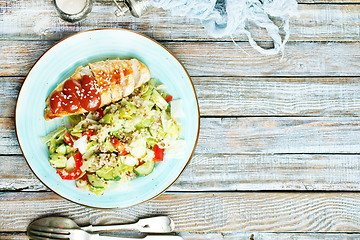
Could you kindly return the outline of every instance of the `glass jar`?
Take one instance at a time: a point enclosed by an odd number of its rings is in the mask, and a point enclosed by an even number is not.
[[[66,21],[71,22],[76,22],[81,20],[85,18],[91,12],[93,4],[93,0],[53,0],[54,2],[55,7],[60,17],[61,18]]]

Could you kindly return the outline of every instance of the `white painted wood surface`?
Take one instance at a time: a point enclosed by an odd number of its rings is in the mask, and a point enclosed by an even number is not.
[[[171,42],[160,42],[171,51],[185,66],[191,76],[214,76],[218,77],[235,76],[312,76],[316,77],[325,76],[356,76],[360,75],[360,43],[358,42],[289,42],[286,47],[286,51],[284,56],[264,56],[253,49],[245,42],[238,43],[249,55],[245,54],[233,42]],[[36,61],[43,53],[55,43],[54,41],[0,41],[0,46],[3,56],[0,60],[0,76],[25,76]],[[264,43],[264,45],[270,46],[270,43]]]
[[[140,205],[125,209],[118,209],[102,210],[89,208],[72,203],[52,193],[38,193],[3,193],[0,197],[0,212],[3,222],[0,226],[0,231],[22,231],[35,218],[47,215],[60,215],[76,219],[79,225],[94,224],[92,225],[111,224],[136,221],[140,217],[159,215],[168,215],[174,220],[177,232],[219,232],[226,233],[239,232],[353,232],[360,230],[360,193],[313,193],[309,192],[295,193],[239,193],[166,193],[155,199]],[[18,213],[15,222],[14,219],[14,212]],[[21,213],[16,209],[22,208]]]
[[[174,16],[160,9],[153,10],[139,19],[132,17],[116,17],[114,14],[115,6],[113,1],[95,1],[93,9],[87,18],[81,23],[70,24],[62,20],[57,16],[51,1],[41,0],[25,0],[21,1],[9,1],[5,8],[5,14],[0,15],[0,21],[6,22],[0,28],[0,39],[48,39],[57,40],[76,32],[91,29],[95,27],[110,28],[123,28],[132,29],[159,40],[218,40],[208,36],[200,23],[198,19],[190,19],[180,16]],[[358,1],[341,1],[336,1],[343,4],[300,4],[298,14],[292,18],[291,25],[291,36],[290,40],[295,41],[357,41],[360,33],[359,28],[360,22],[358,14],[360,7],[358,4],[351,4]],[[250,24],[249,28],[257,41],[268,41],[270,39],[264,30]],[[247,41],[247,37],[244,35],[234,37],[235,40]],[[220,40],[231,40],[231,38],[219,39]],[[10,22],[16,22],[16,25],[10,24]],[[32,21],[35,17],[38,21]],[[318,2],[316,1],[304,1],[307,2]],[[319,0],[320,3],[325,1]]]
[[[261,191],[274,190],[297,191],[360,191],[360,156],[356,154],[263,154],[233,154],[229,155],[221,154],[195,154],[187,167],[175,184],[168,189],[171,191],[188,191],[192,192],[211,191]],[[49,191],[36,177],[31,171],[23,157],[14,155],[16,156],[0,156],[0,161],[3,167],[0,168],[0,190],[5,191]]]
[[[345,153],[346,154],[355,154],[360,153],[359,128],[359,118],[353,117],[265,117],[241,117],[237,118],[202,118],[200,124],[200,133],[198,142],[195,153],[200,154],[273,154],[299,153],[314,154],[320,153],[331,154]],[[0,149],[3,154],[21,154],[16,138],[14,122],[14,118],[0,118]],[[220,139],[222,144],[219,147]]]
[[[0,1],[0,216],[0,239],[26,239],[25,230],[28,223],[38,217],[49,215],[59,215],[72,217],[80,224],[102,224],[133,221],[141,217],[162,214],[171,216],[177,224],[177,232],[187,240],[204,239],[297,239],[301,240],[326,239],[360,239],[360,220],[360,160],[359,128],[360,102],[360,0],[299,0],[299,14],[291,20],[291,38],[286,47],[284,56],[262,56],[249,47],[244,36],[234,37],[238,43],[250,56],[246,55],[233,44],[230,38],[216,39],[209,37],[198,20],[174,16],[161,10],[155,10],[140,19],[129,17],[117,18],[112,14],[115,8],[111,0],[95,1],[93,11],[85,21],[73,24],[67,23],[57,18],[50,0]],[[182,61],[192,77],[199,99],[201,115],[201,129],[199,143],[192,161],[177,182],[163,195],[149,202],[128,209],[102,210],[81,206],[63,199],[49,191],[32,173],[21,154],[15,135],[14,112],[18,92],[27,73],[39,57],[57,41],[78,31],[104,27],[125,28],[145,34],[161,42]],[[272,46],[263,29],[250,28],[256,39],[264,46]]]
[[[271,233],[247,232],[245,233],[240,232],[236,233],[181,233],[177,234],[182,237],[186,240],[212,240],[216,239],[223,240],[237,240],[241,239],[252,240],[267,240],[271,239],[284,240],[337,240],[356,240],[360,238],[360,234],[329,233],[281,233]],[[28,239],[25,234],[7,233],[0,233],[0,240],[23,240]]]
[[[285,77],[193,77],[192,79],[198,96],[200,107],[201,116],[223,116],[225,111],[227,116],[309,116],[313,117],[320,116],[360,116],[360,110],[360,77],[318,77],[314,78],[300,77],[293,78]],[[0,117],[5,118],[10,117],[14,117],[14,110],[18,93],[22,84],[24,77],[0,77]]]

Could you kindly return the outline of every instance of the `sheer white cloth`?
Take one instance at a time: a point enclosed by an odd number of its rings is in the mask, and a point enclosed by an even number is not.
[[[154,7],[161,8],[171,11],[173,15],[186,16],[190,18],[196,18],[201,20],[206,30],[210,36],[218,38],[225,37],[229,37],[233,38],[241,34],[245,34],[248,38],[250,45],[261,53],[269,55],[276,54],[283,51],[285,43],[288,41],[290,32],[289,25],[289,17],[297,12],[297,4],[296,0],[150,0]],[[261,28],[265,28],[268,34],[272,39],[274,43],[274,48],[270,49],[265,49],[259,46],[254,40],[249,30],[247,30],[247,24],[251,22]],[[276,17],[282,21],[281,27],[284,33],[282,38],[279,27],[273,22],[272,17]]]

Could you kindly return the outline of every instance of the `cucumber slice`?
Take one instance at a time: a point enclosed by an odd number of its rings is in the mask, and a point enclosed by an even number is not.
[[[100,123],[111,124],[113,118],[113,114],[111,113],[107,113],[104,117],[99,120]]]
[[[113,171],[113,179],[110,180],[115,181],[117,181],[121,179],[122,172],[123,173],[128,171],[131,172],[133,171],[133,166],[129,166],[124,164],[119,165],[121,166],[116,166]]]
[[[96,188],[103,188],[101,189],[105,188],[106,185],[104,180],[100,178],[96,175],[92,174],[87,174],[87,177],[91,185]]]
[[[168,104],[165,99],[161,96],[161,94],[154,89],[152,95],[152,99],[155,103],[157,107],[158,106],[161,110],[165,110],[168,106]]]
[[[61,155],[55,154],[53,155],[51,155],[49,161],[53,167],[58,168],[64,168],[66,167],[67,159],[66,157]]]
[[[118,176],[115,177],[109,181],[119,181],[121,178]]]
[[[49,148],[49,150],[50,154],[54,154],[56,150],[56,138],[55,140],[54,138],[50,140],[48,144]]]
[[[140,129],[148,127],[152,126],[151,125],[154,121],[154,116],[149,117],[151,118],[147,118],[142,120],[138,123],[135,126],[136,129]]]
[[[87,185],[89,186],[89,190],[95,194],[95,195],[99,196],[104,194],[105,188],[99,188]]]
[[[105,180],[113,180],[114,178],[114,168],[108,167],[102,167],[102,168],[96,171],[96,175],[100,178],[103,178]]]
[[[150,174],[153,170],[155,166],[155,161],[150,161],[146,162],[138,167],[134,169],[134,172],[139,175],[143,175],[144,176]]]

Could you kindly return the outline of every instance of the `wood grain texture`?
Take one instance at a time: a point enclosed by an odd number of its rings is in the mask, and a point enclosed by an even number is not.
[[[322,234],[316,233],[268,233],[254,232],[250,232],[242,233],[236,232],[234,233],[180,233],[179,235],[183,237],[184,239],[189,240],[240,240],[284,240],[335,240],[355,240],[360,238],[360,234],[355,234],[357,233],[352,234],[334,233],[320,233]]]
[[[24,232],[28,224],[35,218],[52,215],[74,218],[80,225],[126,223],[148,216],[167,215],[173,218],[177,226],[176,231],[187,240],[233,239],[266,240],[270,239],[319,240],[360,239],[360,129],[359,125],[360,101],[360,0],[299,0],[299,12],[291,21],[291,38],[285,49],[285,56],[263,56],[252,49],[244,36],[237,36],[238,46],[234,45],[229,38],[215,39],[207,35],[199,20],[173,16],[168,13],[158,9],[139,19],[130,17],[116,18],[113,13],[115,9],[112,0],[96,1],[92,12],[86,20],[75,24],[64,22],[56,15],[51,1],[41,0],[0,0],[0,91],[0,231],[0,239],[27,239]],[[102,210],[85,207],[68,201],[49,191],[33,174],[21,154],[16,138],[14,127],[14,112],[17,95],[25,77],[38,58],[57,41],[79,31],[106,27],[131,29],[160,41],[182,61],[192,77],[198,94],[202,118],[200,137],[195,155],[182,175],[166,193],[151,201],[131,208]],[[263,29],[253,28],[250,22],[251,31],[262,46],[272,47]],[[317,192],[313,191],[339,191],[335,192]]]
[[[296,191],[360,191],[360,155],[321,155],[316,154],[312,155],[305,154],[267,155],[225,155],[197,154],[192,159],[180,178],[167,190],[172,191],[260,191],[273,190]],[[36,177],[32,172],[22,156],[0,156],[0,161],[2,165],[0,169],[0,191],[49,191]]]
[[[325,76],[354,76],[358,75],[360,60],[360,42],[348,43],[322,43],[316,42],[312,43],[302,42],[292,42],[287,44],[284,56],[267,56],[261,55],[254,50],[245,43],[239,43],[239,46],[249,54],[248,56],[240,50],[233,43],[223,42],[201,42],[183,43],[174,42],[165,44],[181,61],[189,72],[191,76]]]
[[[246,77],[192,77],[199,101],[201,116],[313,116],[360,116],[360,77],[343,77],[331,78],[327,77],[311,78],[282,78],[266,77],[262,78]],[[14,117],[17,96],[24,78],[22,77],[0,77],[0,117]]]
[[[20,149],[18,143],[15,131],[15,123],[13,118],[0,118],[0,147],[0,153],[3,154],[9,154],[13,152],[13,153],[22,154]]]
[[[359,91],[360,87],[359,78],[355,77],[337,78],[322,77],[318,78],[275,78],[271,77],[259,78],[250,77],[246,78],[238,77],[192,77],[199,101],[201,115],[222,116],[222,115],[233,116],[260,116],[264,115],[307,116],[342,116],[349,115],[358,116],[360,113],[360,95]]]
[[[57,15],[51,1],[40,0],[34,1],[29,0],[21,1],[12,1],[0,0],[0,9],[5,13],[0,15],[0,22],[4,23],[0,28],[0,39],[35,39],[58,40],[78,31],[82,31],[94,28],[124,28],[134,30],[159,40],[218,40],[209,36],[204,29],[200,21],[196,19],[190,19],[180,16],[173,16],[168,12],[158,9],[152,11],[140,18],[136,18],[127,16],[118,18],[114,14],[115,7],[113,1],[95,1],[93,9],[89,15],[84,21],[74,24],[63,21]],[[352,4],[300,4],[298,12],[291,20],[291,41],[358,41],[360,34],[359,30],[360,20],[360,5]],[[271,40],[265,30],[257,27],[249,22],[248,27],[257,41],[267,41]],[[244,35],[235,36],[235,40],[247,41],[247,37]],[[231,40],[231,38],[227,37],[220,40]],[[35,17],[38,21],[32,21]],[[279,27],[282,24],[278,22]],[[315,1],[307,1],[311,3]],[[323,3],[326,1],[318,1]],[[342,3],[345,1],[338,1]]]
[[[360,0],[297,0],[298,4],[330,4],[347,3],[359,3],[360,1]],[[112,2],[112,0],[101,0],[101,2]],[[100,2],[100,0],[96,0],[99,2]]]
[[[287,44],[284,56],[265,56],[260,54],[250,47],[248,43],[242,42],[237,44],[250,55],[246,54],[231,42],[162,42],[185,66],[191,76],[269,76],[355,76],[360,75],[360,42],[330,42],[326,43],[318,42],[291,42]],[[25,76],[40,56],[56,42],[51,41],[0,41],[0,46],[2,58],[0,58],[0,76]]]
[[[104,224],[109,224],[135,221],[139,218],[157,215],[166,215],[171,217],[176,225],[175,232],[221,232],[225,233],[238,232],[348,232],[358,232],[360,228],[360,193],[271,193],[267,192],[257,193],[166,193],[155,199],[140,205],[131,208],[102,210],[85,207],[70,202],[52,193],[41,193],[1,193],[0,198],[0,214],[2,218],[2,224],[0,224],[0,231],[24,231],[29,222],[39,217],[53,215],[59,215],[74,218],[79,225],[85,225],[90,223],[95,225]]]
[[[357,118],[283,118],[272,117],[266,118],[261,117],[255,118],[222,118],[202,119],[198,146],[195,152],[200,153],[269,153],[273,154],[278,153],[359,153],[360,148],[359,143],[359,122]],[[221,138],[221,148],[218,146]]]
[[[14,117],[15,115],[15,108],[17,99],[21,86],[23,82],[23,78],[18,78],[14,77],[8,78],[1,78],[0,76],[0,117]]]
[[[282,240],[337,240],[356,240],[360,238],[360,234],[352,233],[353,234],[339,233],[277,233],[270,233],[252,232],[240,233],[242,232],[228,233],[211,233],[207,232],[205,233],[178,233],[177,235],[181,236],[186,240],[232,240],[267,240],[271,239]],[[25,233],[5,233],[0,233],[0,240],[29,240]],[[107,234],[112,236],[117,234]],[[128,233],[125,237],[129,237]]]
[[[309,117],[291,117],[287,118],[275,117],[245,117],[241,118],[201,118],[200,133],[198,144],[195,152],[199,154],[235,154],[260,153],[264,154],[289,153],[324,153],[328,154],[337,153],[360,153],[359,130],[360,132],[359,119],[354,117],[321,117],[317,118]],[[0,152],[3,154],[21,154],[16,138],[15,132],[14,121],[12,118],[0,118]],[[219,138],[222,142],[222,146],[219,148]]]

